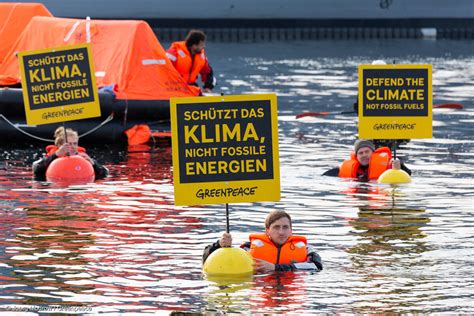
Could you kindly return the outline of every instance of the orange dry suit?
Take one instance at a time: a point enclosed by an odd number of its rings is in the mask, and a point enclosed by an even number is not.
[[[373,180],[378,179],[381,174],[386,170],[391,168],[390,161],[392,157],[391,150],[387,147],[382,147],[375,150],[372,155],[369,162],[368,171],[368,179]],[[360,164],[356,156],[355,152],[352,152],[350,160],[345,160],[341,165],[339,169],[339,177],[350,178],[358,178],[357,172],[360,166]]]
[[[290,236],[283,246],[277,247],[266,234],[251,234],[249,238],[251,243],[249,253],[255,258],[261,259],[274,264],[289,264],[297,262],[305,262],[307,259],[307,241],[305,237],[301,236]]]
[[[169,58],[176,69],[188,85],[197,85],[196,82],[199,73],[204,84],[204,88],[212,89],[215,84],[212,69],[208,63],[204,49],[198,54],[192,55],[189,50],[184,41],[174,42],[166,53],[167,57]]]

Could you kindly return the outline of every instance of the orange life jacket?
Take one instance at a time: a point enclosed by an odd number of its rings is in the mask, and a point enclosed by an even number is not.
[[[46,148],[47,155],[46,153],[46,155],[47,157],[52,155],[54,153],[59,149],[56,145],[48,145]],[[82,152],[84,153],[86,152],[85,148],[78,146],[77,148],[78,152]]]
[[[193,56],[194,60],[186,45],[187,44],[183,41],[172,43],[171,48],[175,49],[177,54],[176,59],[174,63],[175,67],[187,84],[191,85],[195,84],[196,81],[199,74],[206,64],[206,55],[204,49],[198,54]]]
[[[391,150],[387,147],[382,147],[375,150],[372,155],[369,162],[368,172],[368,176],[369,180],[378,179],[381,174],[388,169],[392,168],[389,163],[392,157]],[[357,178],[357,171],[360,165],[359,161],[357,159],[356,154],[352,151],[350,160],[345,160],[341,165],[339,169],[339,177],[350,178]]]
[[[250,253],[253,257],[267,261],[274,264],[289,264],[295,262],[305,262],[307,258],[307,241],[305,237],[301,236],[290,236],[284,245],[279,248],[274,244],[266,234],[251,234],[249,238],[251,243],[250,249]]]

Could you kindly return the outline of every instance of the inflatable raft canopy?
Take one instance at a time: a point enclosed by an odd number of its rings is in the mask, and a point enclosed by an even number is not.
[[[84,138],[80,142],[113,141],[126,139],[124,132],[137,124],[152,124],[162,124],[169,120],[169,98],[174,97],[189,97],[198,95],[200,91],[194,87],[188,86],[166,56],[165,51],[148,24],[144,21],[120,20],[87,20],[58,18],[47,16],[28,16],[29,23],[8,52],[3,51],[4,58],[0,65],[0,113],[4,118],[0,117],[0,131],[5,139],[13,141],[30,138],[17,129],[22,129],[27,132],[43,138],[52,138],[53,132],[59,124],[52,124],[26,127],[22,91],[20,87],[21,82],[17,52],[59,47],[86,43],[86,27],[90,32],[90,42],[94,65],[96,83],[99,89],[99,95],[102,117],[71,122],[66,123],[70,127],[79,131],[79,136],[96,127],[108,117],[114,117],[109,122]],[[6,14],[1,10],[0,16]]]

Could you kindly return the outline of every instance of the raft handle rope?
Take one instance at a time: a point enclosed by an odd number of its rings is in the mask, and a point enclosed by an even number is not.
[[[9,124],[20,132],[35,139],[47,142],[54,142],[54,140],[52,139],[48,139],[39,137],[31,134],[21,129],[10,121],[2,114],[0,114],[1,119],[2,118]]]
[[[40,137],[27,132],[23,130],[14,124],[9,120],[2,114],[0,114],[0,117],[3,119],[14,128],[20,132],[35,139],[42,141],[49,142],[54,142],[54,139],[49,139]],[[79,138],[88,135],[112,120],[113,120],[114,116],[114,115],[113,111],[104,121],[97,126],[85,133],[81,135],[79,135]]]
[[[65,43],[68,42],[76,30],[79,25],[80,25],[81,21],[76,21],[76,22],[71,28],[64,38],[65,39],[63,39]],[[86,43],[90,43],[91,41],[91,36],[90,25],[91,19],[88,15],[86,18],[85,24],[86,22]]]
[[[68,33],[65,37],[64,40],[64,42],[68,42],[71,37],[79,25],[80,23],[80,21],[77,21],[72,27]]]
[[[114,116],[114,112],[112,112],[104,121],[97,126],[87,132],[80,135],[79,134],[79,138],[86,136],[91,133],[102,127],[102,126],[106,124],[112,120],[113,120]]]

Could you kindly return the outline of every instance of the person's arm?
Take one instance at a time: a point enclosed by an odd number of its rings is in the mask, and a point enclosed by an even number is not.
[[[250,241],[245,241],[247,242],[242,243],[240,247],[241,248],[246,251],[249,252],[250,250],[251,245]]]
[[[391,168],[395,169],[396,170],[400,170],[400,169],[405,171],[406,172],[410,175],[411,175],[411,170],[407,167],[405,165],[400,159],[392,159],[391,162]]]
[[[216,251],[217,249],[221,248],[219,242],[219,240],[218,240],[212,244],[205,247],[202,258],[202,262],[204,263],[212,252]]]
[[[90,162],[93,167],[95,175],[95,180],[102,179],[108,176],[109,172],[109,170],[104,166],[99,163],[94,159],[89,156],[86,152],[79,152],[78,155]]]
[[[327,176],[338,177],[339,175],[339,167],[334,167],[336,168],[333,168],[329,170],[328,170],[321,175],[323,176]]]
[[[293,265],[295,264],[275,264],[275,271],[294,271],[298,269]]]
[[[223,247],[231,247],[232,245],[232,237],[230,233],[225,232],[219,240],[212,244],[207,246],[204,250],[203,255],[203,263],[205,262],[210,254],[216,250]]]
[[[323,270],[322,260],[319,254],[317,253],[315,248],[309,245],[307,247],[307,254],[308,252],[307,258],[307,262],[314,263],[318,270]]]
[[[200,72],[201,78],[204,84],[203,87],[204,90],[211,90],[215,87],[216,83],[216,79],[213,74],[213,70],[211,66],[209,64],[206,58],[206,63],[204,67],[202,68]]]
[[[262,266],[262,270],[271,271],[271,270],[278,271],[287,271],[304,270],[319,271],[323,270],[323,266],[321,261],[321,257],[319,255],[312,246],[307,246],[307,258],[306,262],[293,263],[289,264],[276,264],[274,265],[270,263],[260,260],[259,266]]]
[[[46,181],[46,171],[48,167],[51,163],[54,160],[59,157],[54,152],[51,156],[44,157],[38,160],[33,163],[33,177],[35,181]]]
[[[412,173],[410,169],[402,162],[401,163],[401,169],[405,171],[406,172],[411,176]]]
[[[92,164],[94,169],[95,175],[95,180],[102,179],[108,176],[109,174],[109,169],[99,163],[94,159],[92,159],[93,163]]]
[[[176,68],[177,56],[177,51],[175,47],[170,47],[166,52],[166,56],[168,57],[175,68]]]
[[[306,262],[299,263],[283,264],[279,264],[275,265],[275,271],[287,271],[304,270],[308,270],[319,271],[323,270],[323,267],[321,258],[314,248],[308,244],[307,249],[307,258]]]

